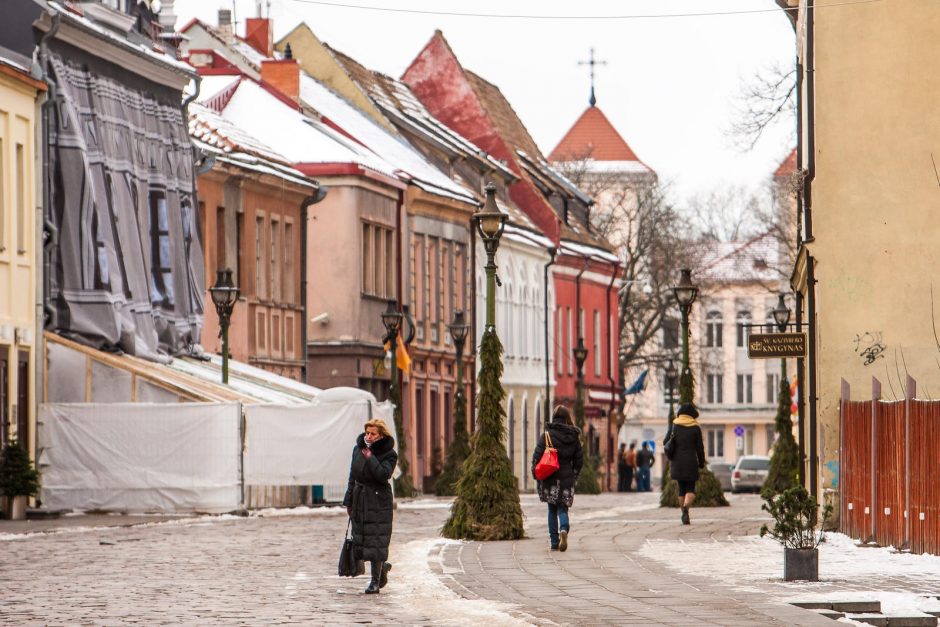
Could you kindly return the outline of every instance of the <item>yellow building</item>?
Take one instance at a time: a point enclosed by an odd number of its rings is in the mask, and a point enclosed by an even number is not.
[[[28,70],[30,61],[13,53],[0,50],[0,441],[4,444],[13,438],[28,445],[28,450],[35,451],[35,382],[34,371],[37,330],[37,273],[36,218],[37,214],[36,171],[37,150],[36,124],[39,114],[37,98],[45,89],[44,84],[30,77]]]
[[[940,245],[940,118],[936,94],[940,93],[940,4],[929,2],[844,3],[837,0],[790,0],[790,6],[799,8],[795,27],[799,62],[799,135],[798,166],[800,173],[799,251],[792,281],[800,307],[800,321],[808,324],[807,385],[803,386],[807,485],[820,496],[838,487],[840,455],[839,406],[841,379],[847,380],[854,400],[871,398],[874,377],[880,381],[883,400],[904,399],[908,375],[916,381],[918,398],[940,395]]]

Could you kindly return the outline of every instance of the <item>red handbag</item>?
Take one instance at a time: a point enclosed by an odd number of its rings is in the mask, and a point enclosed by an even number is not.
[[[560,467],[558,459],[557,451],[553,446],[548,432],[545,432],[546,447],[540,460],[536,465],[534,472],[535,478],[540,481],[544,480],[554,474]]]

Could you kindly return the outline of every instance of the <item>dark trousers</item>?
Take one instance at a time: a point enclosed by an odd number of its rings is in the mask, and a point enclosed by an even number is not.
[[[623,466],[618,468],[618,485],[617,492],[627,492],[632,491],[633,476],[634,468],[631,466]]]

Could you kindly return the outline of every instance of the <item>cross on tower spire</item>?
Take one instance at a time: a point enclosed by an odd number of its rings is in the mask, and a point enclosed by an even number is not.
[[[591,107],[595,106],[597,101],[595,96],[594,83],[594,69],[596,65],[606,65],[607,61],[596,61],[594,57],[594,48],[590,47],[589,61],[578,61],[578,65],[588,65],[590,72],[590,94],[589,103]]]

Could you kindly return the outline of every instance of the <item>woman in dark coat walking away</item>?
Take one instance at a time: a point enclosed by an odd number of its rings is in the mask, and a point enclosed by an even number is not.
[[[380,419],[372,419],[365,424],[364,433],[359,435],[352,456],[348,486],[343,503],[352,522],[353,539],[357,558],[371,562],[371,579],[365,594],[374,594],[387,584],[387,576],[392,567],[387,561],[393,518],[393,496],[390,481],[399,457],[394,449],[395,442],[385,422]]]
[[[537,489],[540,500],[548,504],[548,526],[551,550],[566,551],[570,528],[568,510],[573,503],[575,488],[583,463],[583,459],[580,430],[571,424],[571,418],[568,409],[559,405],[554,411],[551,422],[537,444],[533,453],[531,468],[534,477],[536,467],[546,448],[546,439],[550,440],[551,444],[557,451],[559,469],[552,475],[541,481],[537,481]]]
[[[702,431],[696,419],[700,416],[693,404],[682,404],[678,410],[678,414],[673,423],[673,430],[675,441],[675,452],[671,460],[670,475],[677,483],[682,524],[690,525],[689,508],[695,498],[695,484],[699,476],[699,470],[705,467],[706,461],[704,449]]]

